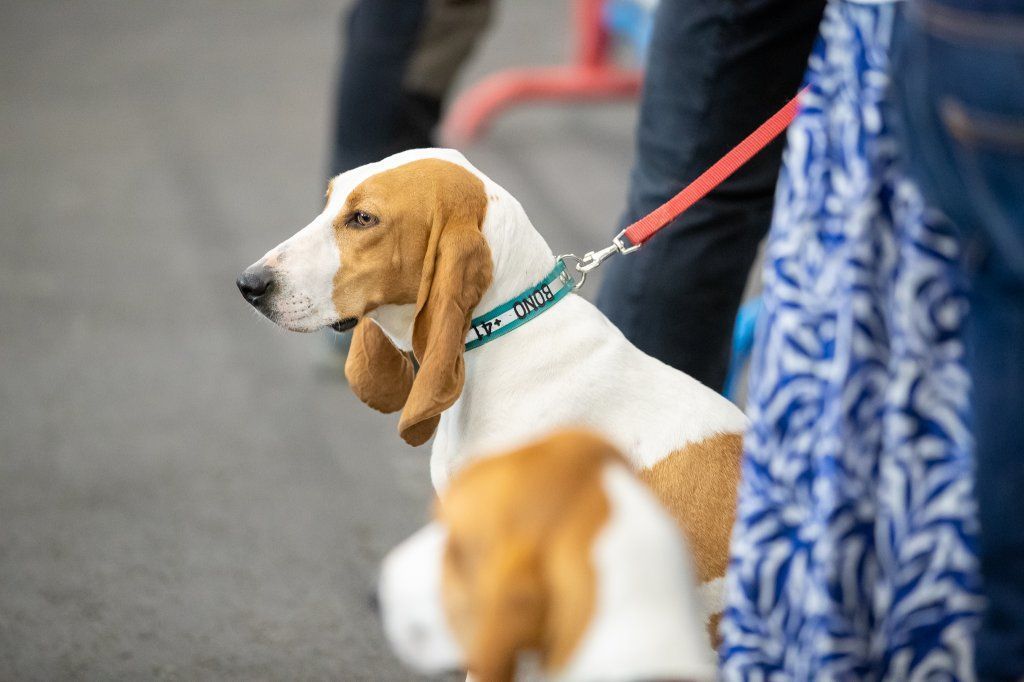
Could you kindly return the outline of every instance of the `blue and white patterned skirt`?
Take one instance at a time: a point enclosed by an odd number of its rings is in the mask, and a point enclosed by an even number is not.
[[[759,323],[752,366],[749,405],[752,423],[747,439],[738,517],[733,539],[722,652],[725,679],[866,680],[969,679],[973,677],[972,635],[978,613],[975,523],[967,421],[969,384],[960,332],[967,306],[957,267],[959,243],[947,224],[926,211],[917,190],[904,174],[890,127],[892,117],[887,96],[890,39],[898,5],[834,2],[829,5],[806,77],[810,90],[790,131],[764,270],[764,312]]]

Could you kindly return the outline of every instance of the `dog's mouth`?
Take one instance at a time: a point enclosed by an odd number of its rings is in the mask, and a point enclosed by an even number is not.
[[[345,332],[355,327],[358,322],[358,318],[345,318],[331,325],[330,328],[338,332]]]

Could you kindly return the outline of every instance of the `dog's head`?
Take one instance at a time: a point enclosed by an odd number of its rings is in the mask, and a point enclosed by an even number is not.
[[[492,257],[481,229],[488,210],[488,194],[481,176],[456,152],[448,150],[419,150],[398,155],[339,175],[330,182],[325,208],[311,223],[245,270],[237,282],[244,297],[269,319],[290,330],[308,332],[328,327],[341,331],[357,327],[345,371],[356,394],[373,408],[387,412],[403,410],[399,426],[402,437],[413,446],[427,441],[435,429],[441,412],[457,400],[464,381],[463,347],[472,312],[492,280]],[[414,375],[412,362],[367,315],[385,310],[407,312],[413,321],[409,342],[421,369]]]
[[[393,551],[385,561],[381,579],[381,601],[387,633],[396,650],[406,663],[426,672],[465,667],[479,680],[511,680],[518,654],[529,651],[540,652],[546,669],[563,666],[578,643],[592,612],[596,589],[590,546],[610,514],[600,475],[606,465],[625,466],[623,458],[607,443],[583,432],[564,432],[505,455],[481,460],[469,465],[452,482],[437,505],[436,520]]]

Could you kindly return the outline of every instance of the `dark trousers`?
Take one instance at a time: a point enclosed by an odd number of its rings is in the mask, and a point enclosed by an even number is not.
[[[664,0],[658,5],[649,52],[626,209],[620,229],[668,200],[796,94],[825,4],[822,0]],[[779,139],[634,254],[609,261],[596,304],[640,349],[721,391],[729,363],[729,341],[747,277],[759,245],[769,226],[783,143]]]
[[[982,680],[1024,679],[1024,3],[1020,0],[957,1],[909,3],[907,18],[897,29],[894,60],[894,95],[901,117],[902,137],[912,171],[930,201],[950,217],[962,234],[967,248],[965,266],[970,288],[970,311],[967,322],[968,368],[972,376],[976,471],[976,495],[979,509],[981,569],[987,606],[977,641],[977,668]]]
[[[433,134],[441,116],[442,104],[459,70],[485,31],[491,17],[491,0],[356,0],[344,21],[345,38],[335,94],[332,151],[328,172],[331,176],[407,149],[433,146]]]
[[[339,80],[335,95],[332,157],[330,161],[329,176],[379,159],[403,149],[429,145],[429,133],[438,117],[426,115],[418,126],[416,113],[408,113],[410,96],[403,90],[403,80],[425,17],[426,0],[357,0],[347,15],[345,45],[339,70]]]

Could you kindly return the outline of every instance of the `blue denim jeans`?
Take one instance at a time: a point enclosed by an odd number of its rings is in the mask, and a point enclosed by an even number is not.
[[[619,229],[665,202],[758,126],[797,92],[823,11],[824,0],[663,0],[656,9],[636,135],[636,155],[630,178],[627,203]],[[634,254],[609,261],[596,304],[641,349],[720,391],[726,376],[733,323],[757,248],[769,227],[783,144],[779,139]]]
[[[894,95],[902,120],[903,141],[911,169],[931,202],[947,214],[962,233],[966,246],[965,266],[971,289],[971,309],[968,319],[968,369],[972,373],[981,567],[987,606],[977,641],[977,669],[982,680],[1024,679],[1024,3],[1020,0],[910,1],[904,22],[897,29],[894,59]]]

